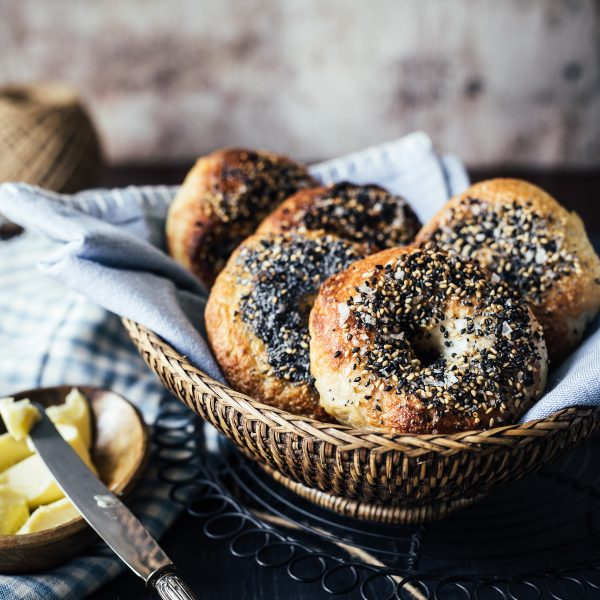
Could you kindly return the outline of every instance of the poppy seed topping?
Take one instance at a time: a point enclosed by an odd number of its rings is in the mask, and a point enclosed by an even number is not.
[[[330,276],[362,257],[360,249],[352,243],[322,233],[310,237],[299,234],[287,234],[267,237],[261,240],[259,246],[242,248],[237,258],[237,264],[239,268],[238,283],[248,290],[241,298],[236,317],[241,319],[266,346],[268,361],[271,368],[268,373],[294,383],[313,382],[310,374],[308,318],[314,299],[322,283]]]

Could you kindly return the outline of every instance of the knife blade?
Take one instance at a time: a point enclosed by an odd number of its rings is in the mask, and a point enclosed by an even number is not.
[[[194,596],[185,583],[174,574],[175,567],[172,562],[143,525],[119,499],[92,472],[63,438],[48,417],[40,404],[34,403],[40,413],[41,419],[31,430],[29,434],[32,444],[64,493],[87,522],[130,569],[158,592],[160,596],[166,600],[194,600]]]

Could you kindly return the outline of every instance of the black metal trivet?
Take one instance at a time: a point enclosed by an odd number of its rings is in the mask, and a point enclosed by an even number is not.
[[[285,569],[291,578],[300,582],[319,582],[326,592],[346,598],[381,599],[387,598],[451,600],[458,599],[511,599],[515,600],[600,598],[600,475],[597,463],[600,452],[600,437],[590,440],[547,469],[515,483],[501,487],[476,504],[441,521],[419,526],[378,525],[342,516],[316,506],[274,482],[257,465],[242,456],[232,444],[174,400],[164,405],[154,432],[163,464],[160,477],[174,484],[172,497],[185,505],[190,515],[202,520],[207,538],[229,540],[230,553],[264,567]]]

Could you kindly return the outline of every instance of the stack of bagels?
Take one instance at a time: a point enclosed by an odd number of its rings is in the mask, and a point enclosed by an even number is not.
[[[322,187],[301,164],[270,152],[225,148],[197,160],[171,206],[167,221],[168,252],[211,289],[205,315],[209,344],[231,387],[278,409],[313,418],[393,433],[444,433],[493,427],[515,422],[543,393],[549,363],[556,365],[577,347],[600,308],[600,261],[589,242],[581,220],[538,187],[521,180],[495,179],[476,184],[452,199],[424,226],[406,200],[379,187],[344,182]]]

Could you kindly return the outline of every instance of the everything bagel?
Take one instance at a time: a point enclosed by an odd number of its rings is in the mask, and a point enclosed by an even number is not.
[[[442,433],[485,428],[513,422],[538,398],[544,388],[547,370],[547,354],[542,330],[526,303],[506,284],[475,263],[428,245],[391,249],[369,256],[330,278],[322,287],[310,314],[310,354],[311,370],[323,409],[344,424],[393,432],[424,433]]]
[[[238,247],[217,279],[211,291],[205,314],[209,342],[228,382],[236,389],[268,404],[298,414],[319,418],[325,417],[326,413],[320,407],[309,364],[308,316],[319,287],[327,278],[363,256],[362,247],[318,231],[301,234],[264,235],[256,234],[247,239]]]

